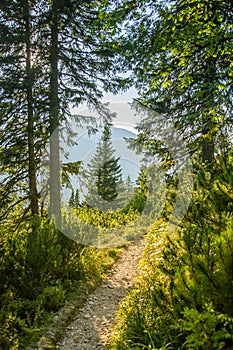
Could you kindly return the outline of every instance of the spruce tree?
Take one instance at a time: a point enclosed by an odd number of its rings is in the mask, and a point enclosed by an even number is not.
[[[50,143],[50,213],[60,221],[60,189],[61,185],[60,176],[59,132],[62,122],[66,122],[68,117],[72,117],[71,107],[75,107],[84,102],[96,109],[103,121],[112,118],[107,106],[100,101],[104,91],[115,91],[122,87],[123,79],[116,77],[116,70],[113,66],[115,60],[114,53],[116,49],[115,43],[116,39],[112,34],[111,29],[115,25],[111,14],[111,2],[78,2],[70,0],[65,1],[55,0],[50,1],[36,0],[8,0],[0,3],[0,32],[1,36],[0,75],[0,119],[1,123],[0,136],[0,172],[5,177],[1,182],[1,206],[8,210],[17,203],[30,200],[30,207],[33,214],[38,214],[37,173],[46,144]],[[77,115],[72,118],[81,123],[85,120]]]
[[[74,200],[74,206],[77,210],[78,207],[80,207],[80,198],[79,191],[80,190],[76,189]]]
[[[158,153],[163,146],[156,141],[158,133],[168,122],[182,136],[189,148],[199,156],[199,160],[203,161],[211,166],[218,150],[219,139],[228,131],[232,121],[231,113],[232,109],[232,57],[231,53],[232,31],[232,3],[228,1],[213,1],[178,0],[165,2],[157,1],[139,1],[134,9],[135,15],[140,12],[140,19],[129,22],[128,37],[124,36],[123,41],[127,54],[122,64],[129,67],[132,73],[132,81],[137,87],[140,95],[139,102],[152,112],[140,126],[140,140],[150,147],[153,140]],[[168,135],[169,139],[176,141],[174,135]],[[157,114],[161,117],[156,120]]]
[[[116,77],[114,66],[115,38],[112,38],[109,28],[113,25],[107,15],[107,11],[111,11],[111,2],[84,2],[52,0],[44,8],[44,16],[41,20],[42,33],[41,38],[41,51],[47,60],[49,93],[48,96],[49,105],[50,159],[50,214],[55,217],[59,224],[61,218],[60,169],[59,161],[60,157],[59,150],[59,140],[60,136],[59,132],[62,122],[67,121],[68,116],[82,124],[83,119],[78,116],[73,116],[71,112],[70,106],[76,107],[81,103],[85,102],[97,111],[101,119],[105,122],[110,119],[112,115],[105,104],[101,103],[101,99],[104,91],[115,91],[123,86],[124,79]]]
[[[109,126],[105,126],[103,132],[102,136],[97,146],[96,152],[93,158],[88,166],[87,175],[87,186],[88,192],[85,197],[85,201],[87,204],[100,210],[106,211],[108,209],[112,209],[118,206],[117,198],[118,194],[118,187],[121,181],[122,173],[121,167],[119,163],[119,158],[114,155],[115,151],[112,146],[111,137],[111,131]]]
[[[70,208],[74,208],[74,200],[75,202],[74,194],[74,190],[72,189],[71,195],[69,199],[69,206]]]
[[[127,194],[131,194],[131,193],[133,189],[133,183],[130,176],[128,175],[125,181],[125,189]]]
[[[3,176],[1,180],[1,217],[7,216],[5,215],[18,204],[24,202],[25,213],[30,210],[33,215],[38,213],[38,198],[36,176],[40,153],[46,142],[44,135],[44,127],[42,127],[42,120],[38,117],[41,113],[40,105],[36,102],[43,96],[43,91],[40,82],[35,89],[35,82],[41,78],[42,74],[42,68],[40,60],[37,59],[36,38],[38,34],[37,27],[38,19],[34,11],[38,1],[21,0],[13,1],[8,0],[0,4],[0,30],[1,42],[0,75],[0,119],[1,123],[0,154],[0,171]]]

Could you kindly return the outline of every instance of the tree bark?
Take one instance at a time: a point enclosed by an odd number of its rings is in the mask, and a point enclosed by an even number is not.
[[[211,128],[205,128],[204,126],[202,133],[203,138],[202,145],[202,161],[208,165],[211,168],[213,164],[214,160],[214,141],[212,135],[210,135],[211,133]]]
[[[29,162],[28,166],[29,188],[29,194],[30,204],[32,215],[38,215],[38,194],[37,190],[36,169],[35,151],[34,132],[34,121],[33,98],[33,77],[31,63],[31,36],[30,13],[29,4],[28,0],[26,0],[24,9],[25,23],[26,50],[26,80],[27,98],[28,128],[28,144]]]
[[[57,2],[53,0],[51,11],[51,36],[50,59],[50,70],[51,68],[50,77],[50,179],[49,183],[50,187],[50,214],[55,220],[58,227],[61,221],[61,210],[60,167],[59,137],[59,107],[58,84],[59,75],[58,68],[58,13]]]
[[[203,162],[207,164],[208,168],[211,170],[213,166],[214,160],[214,141],[215,137],[214,128],[214,124],[212,115],[208,115],[207,118],[203,120],[203,125],[202,134],[203,138],[201,148],[202,146],[202,152],[201,156]],[[210,57],[206,62],[206,73],[205,77],[204,82],[207,88],[204,94],[204,109],[208,109],[210,112],[210,107],[214,102],[215,91],[214,90],[216,82],[216,62],[215,58]]]

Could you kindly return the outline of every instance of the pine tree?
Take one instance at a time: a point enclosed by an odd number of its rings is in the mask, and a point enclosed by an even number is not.
[[[133,209],[135,211],[142,212],[146,204],[147,197],[148,193],[148,178],[146,168],[142,167],[136,181],[136,186],[134,189],[132,197],[130,201],[127,205],[125,209],[124,209],[126,212]]]
[[[17,203],[30,200],[33,215],[38,212],[38,201],[36,172],[40,166],[41,157],[48,141],[50,145],[50,213],[60,221],[60,191],[61,183],[60,178],[59,129],[63,121],[72,116],[71,108],[85,102],[90,106],[95,108],[104,121],[112,117],[106,105],[99,102],[105,91],[115,91],[122,86],[123,79],[116,77],[116,69],[113,69],[115,48],[114,44],[116,40],[111,34],[111,29],[115,22],[109,17],[111,11],[106,2],[78,2],[70,0],[65,1],[55,0],[50,1],[36,0],[8,0],[0,3],[1,64],[0,73],[0,119],[1,123],[0,136],[0,154],[1,158],[0,173],[4,175],[4,179],[1,183],[1,209],[3,205],[8,210]],[[80,124],[85,119],[79,116],[73,116]]]
[[[74,208],[78,209],[76,208],[80,207],[80,200],[79,191],[80,190],[76,189],[74,200]]]
[[[59,176],[60,172],[59,158],[60,160],[59,147],[59,129],[63,121],[66,121],[68,117],[72,117],[81,124],[83,122],[81,116],[72,116],[70,106],[76,106],[81,103],[85,102],[97,111],[101,119],[105,122],[110,119],[112,115],[105,104],[100,102],[104,91],[115,91],[121,87],[125,79],[121,79],[117,77],[113,68],[115,47],[115,38],[111,39],[111,33],[105,29],[112,26],[111,21],[108,19],[106,6],[110,6],[107,11],[110,11],[111,3],[101,2],[82,2],[53,0],[48,4],[44,14],[45,19],[40,21],[43,30],[42,35],[41,44],[43,56],[46,57],[48,70],[50,135],[50,212],[60,223],[61,199],[60,189],[61,185]]]
[[[69,199],[69,206],[70,208],[74,208],[74,204],[75,200],[74,195],[74,190],[72,189],[71,195]]]
[[[88,192],[85,198],[85,202],[89,205],[97,208],[100,210],[104,210],[116,208],[118,205],[117,201],[118,191],[118,186],[121,182],[122,172],[121,167],[119,163],[119,158],[114,155],[115,151],[112,146],[111,139],[111,131],[109,126],[105,126],[103,132],[102,136],[97,146],[96,152],[93,158],[88,166],[87,179],[87,186]]]
[[[133,188],[133,184],[131,179],[129,175],[128,175],[125,181],[125,189],[127,194],[130,194],[132,192]]]
[[[32,14],[38,1],[21,1],[23,0],[9,1],[0,4],[0,17],[1,55],[0,62],[1,66],[0,71],[0,119],[1,123],[0,154],[1,159],[0,166],[0,171],[3,175],[1,182],[1,216],[4,216],[19,203],[24,202],[25,212],[31,210],[32,215],[38,214],[38,198],[36,176],[36,170],[38,166],[40,152],[44,147],[47,138],[44,137],[44,131],[42,119],[37,118],[41,113],[40,105],[36,102],[43,96],[43,90],[40,83],[35,89],[35,84],[36,80],[41,79],[42,73],[41,74],[42,67],[37,57],[35,40],[38,34],[37,29],[37,16]],[[29,200],[29,207],[27,207]]]
[[[124,37],[124,48],[128,51],[122,64],[132,69],[132,80],[137,86],[140,96],[140,104],[148,108],[153,113],[140,125],[141,139],[148,148],[153,140],[158,151],[164,146],[155,142],[159,131],[169,123],[177,130],[191,150],[197,153],[200,160],[213,167],[213,159],[217,152],[219,139],[224,132],[225,136],[232,122],[231,112],[232,108],[232,57],[230,48],[232,35],[232,1],[205,0],[201,2],[177,0],[164,2],[158,1],[139,1],[134,13],[140,12],[140,20],[129,22],[128,38]],[[174,135],[168,135],[169,139],[176,141]],[[157,124],[156,115],[160,116]],[[228,142],[230,136],[228,132]]]

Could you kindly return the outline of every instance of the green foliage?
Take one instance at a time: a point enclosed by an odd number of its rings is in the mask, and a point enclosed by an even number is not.
[[[140,213],[142,212],[145,206],[147,198],[145,194],[140,191],[142,190],[136,188],[130,201],[125,207],[126,208],[122,209],[122,212],[127,214],[131,212]]]
[[[81,203],[80,202],[79,190],[77,188],[74,196],[74,190],[72,189],[71,195],[69,201],[69,206],[70,208],[74,208],[78,209],[76,208],[80,207]]]
[[[74,253],[75,249],[73,242],[65,238],[53,225],[49,220],[42,220],[34,218],[26,223],[22,223],[16,231],[7,232],[7,236],[3,237],[6,241],[3,246],[2,258],[3,262],[1,269],[2,276],[4,276],[4,282],[1,287],[3,292],[7,289],[15,289],[22,296],[28,298],[32,298],[38,294],[38,288],[43,288],[57,278],[65,278],[66,270],[66,264],[70,254]]]
[[[134,209],[136,208],[130,207],[125,213],[125,210],[118,210],[114,211],[110,210],[103,212],[96,210],[95,209],[83,206],[83,207],[77,210],[75,210],[75,212],[80,219],[89,224],[98,227],[108,228],[118,227],[126,225],[132,221],[138,216],[138,211]]]
[[[116,200],[118,196],[118,188],[121,181],[122,171],[121,167],[119,163],[119,159],[114,155],[115,151],[112,146],[111,137],[111,133],[110,126],[105,126],[103,132],[102,136],[97,146],[96,152],[93,158],[88,166],[88,171],[85,171],[85,177],[87,177],[87,188],[88,192],[86,196],[84,202],[100,210],[104,210],[116,208],[119,204]]]
[[[208,307],[206,311],[201,313],[194,309],[190,309],[186,308],[183,313],[184,317],[180,322],[180,328],[182,332],[186,333],[186,339],[185,343],[186,349],[216,349],[220,350],[225,348],[227,343],[232,343],[233,339],[233,318],[228,316],[225,314],[218,313],[213,310],[212,305]]]
[[[64,304],[66,291],[63,289],[62,285],[57,285],[55,286],[49,286],[43,289],[43,292],[40,294],[39,301],[44,309],[47,311],[56,311]]]
[[[134,21],[128,21],[127,26],[128,37],[122,37],[122,45],[126,53],[123,60],[123,65],[130,68],[132,72],[132,83],[137,86],[139,94],[139,102],[151,112],[139,125],[140,134],[138,140],[144,143],[146,147],[150,147],[152,141],[154,150],[160,155],[167,151],[157,136],[164,128],[167,123],[171,124],[178,133],[183,135],[185,141],[193,151],[199,152],[199,159],[212,162],[222,133],[229,141],[231,137],[226,128],[232,124],[231,114],[232,108],[232,57],[231,53],[232,21],[232,10],[230,1],[208,0],[197,2],[195,0],[159,1],[149,1],[139,1],[134,12],[140,12],[140,17]],[[175,137],[171,134],[171,139],[175,142]],[[157,115],[161,117],[156,120]]]
[[[220,169],[212,182],[208,181],[212,174],[199,172],[195,191],[193,195],[193,201],[180,227],[173,233],[166,232],[166,222],[158,222],[147,236],[148,244],[141,266],[141,274],[135,286],[130,292],[128,298],[122,303],[118,318],[118,324],[115,337],[112,341],[110,348],[119,350],[130,349],[222,349],[232,348],[233,343],[232,329],[233,325],[233,277],[232,273],[233,255],[233,216],[230,210],[232,203],[232,182],[227,169],[231,168],[232,162],[230,157],[226,161],[227,166]]]
[[[66,120],[66,127],[69,129],[68,122],[69,117],[79,123],[95,124],[95,118],[73,115],[71,108],[79,106],[80,103],[86,103],[96,110],[102,121],[111,120],[112,114],[101,100],[104,91],[115,91],[125,88],[127,79],[115,76],[117,71],[123,70],[120,66],[113,68],[115,62],[116,39],[112,36],[116,23],[111,20],[115,1],[88,2],[63,1],[60,3],[42,0],[29,1],[29,0],[6,1],[0,5],[0,35],[2,39],[0,48],[0,174],[4,176],[0,180],[0,217],[6,217],[18,203],[23,203],[22,216],[27,205],[27,213],[38,214],[38,202],[40,194],[36,192],[38,187],[37,172],[41,165],[48,143],[55,145],[53,141],[56,133],[53,132]],[[55,192],[58,194],[59,188],[59,148],[52,147],[50,152],[52,165],[50,171],[55,185],[55,179],[57,185]],[[62,165],[62,183],[69,183],[69,173],[78,173],[79,161]],[[55,205],[59,208],[52,186],[49,187],[52,212]],[[51,152],[56,150],[56,157],[52,156]],[[49,140],[49,137],[52,133],[54,137]],[[70,132],[67,141],[70,142]],[[118,21],[122,21],[118,15]]]
[[[74,207],[74,191],[72,188],[72,192],[71,195],[69,199],[69,206],[70,208]]]
[[[100,200],[96,197],[92,187],[86,198],[90,200],[94,207],[90,207],[85,201],[80,205],[76,203],[77,190],[75,198],[73,190],[69,202],[69,206],[74,209],[74,212],[78,218],[86,223],[96,227],[107,228],[113,228],[125,226],[136,219],[142,212],[147,202],[148,184],[147,178],[145,170],[142,170],[137,182],[137,185],[134,189],[129,178],[127,179],[125,184],[120,178],[118,185],[121,186],[121,190],[127,194],[120,194],[117,203],[121,207],[114,210],[111,208],[111,204],[107,205],[107,210],[104,211],[95,209],[94,204]],[[111,186],[106,183],[104,187],[107,191]],[[100,157],[94,158],[96,167],[98,168],[97,160]],[[112,176],[107,170],[106,177]],[[116,169],[112,169],[110,173],[114,173]],[[93,184],[93,177],[91,177],[92,182]],[[92,198],[91,192],[94,196]],[[98,174],[98,169],[96,169],[96,170]]]
[[[78,283],[91,281],[94,283],[99,281],[113,260],[109,250],[101,250],[83,246],[69,239],[56,229],[50,220],[34,217],[26,222],[22,222],[17,228],[8,226],[2,224],[0,244],[0,273],[1,277],[0,292],[0,348],[4,350],[17,350],[22,349],[42,333],[44,325],[50,321],[53,313],[63,306],[70,292],[74,290],[78,293]]]

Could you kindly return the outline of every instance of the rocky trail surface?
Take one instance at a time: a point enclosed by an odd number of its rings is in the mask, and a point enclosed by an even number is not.
[[[102,283],[90,296],[82,307],[78,312],[73,322],[66,328],[63,339],[56,347],[57,350],[79,350],[104,349],[108,343],[111,334],[111,330],[114,324],[115,319],[115,315],[119,307],[119,302],[126,296],[129,289],[133,284],[133,281],[138,272],[138,263],[144,249],[144,240],[142,239],[130,245],[122,251],[119,257]]]

